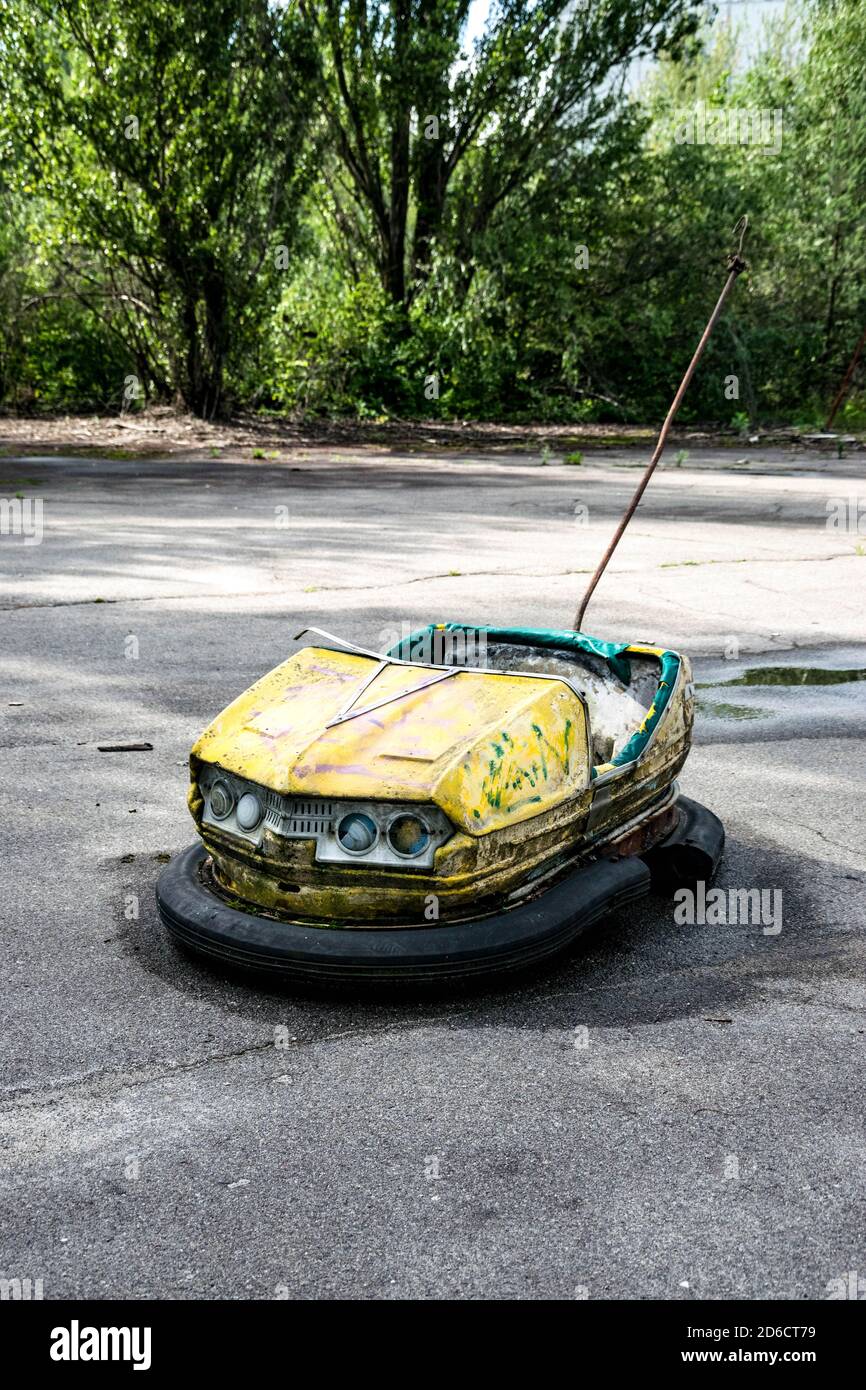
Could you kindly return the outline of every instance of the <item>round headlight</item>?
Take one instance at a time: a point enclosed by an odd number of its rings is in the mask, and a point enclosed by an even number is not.
[[[264,809],[260,800],[255,794],[247,792],[239,799],[237,807],[237,823],[243,830],[252,831],[260,822],[264,813]]]
[[[399,815],[392,821],[388,829],[388,841],[395,853],[404,857],[416,857],[425,851],[430,841],[430,833],[425,823],[417,816],[408,813]]]
[[[365,813],[350,813],[342,818],[338,824],[336,832],[338,841],[342,848],[351,853],[360,854],[368,851],[375,843],[378,831],[375,822]]]
[[[217,781],[210,790],[210,807],[211,813],[216,819],[221,820],[228,816],[234,804],[234,796],[231,789],[225,781]]]

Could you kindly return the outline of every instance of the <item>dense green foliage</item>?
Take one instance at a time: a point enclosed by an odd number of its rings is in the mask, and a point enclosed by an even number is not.
[[[134,408],[146,400],[179,400],[201,416],[243,405],[289,412],[564,420],[656,418],[664,410],[719,289],[733,225],[744,210],[751,216],[750,275],[741,282],[686,402],[687,419],[820,422],[866,321],[866,91],[860,75],[866,44],[866,8],[857,0],[811,0],[744,53],[726,24],[704,24],[700,0],[493,0],[482,36],[467,44],[468,0],[136,0],[8,0],[0,20],[0,401],[8,408]],[[854,423],[863,398],[855,389],[845,410]],[[648,58],[648,77],[635,84],[634,61]]]

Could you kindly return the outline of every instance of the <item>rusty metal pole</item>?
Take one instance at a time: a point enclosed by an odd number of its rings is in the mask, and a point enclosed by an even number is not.
[[[669,431],[712,332],[720,316],[726,300],[739,275],[747,266],[741,252],[748,225],[748,218],[743,216],[734,230],[735,237],[739,232],[739,243],[737,249],[728,259],[728,277],[663,424],[653,455],[606,551],[590,582],[575,616],[574,631],[581,631],[583,619],[589,602],[596,587],[644,493],[664,450]]]
[[[837,412],[848,390],[855,369],[866,343],[866,327],[863,332],[857,344],[852,358],[831,409],[824,428],[826,433],[831,430]]]

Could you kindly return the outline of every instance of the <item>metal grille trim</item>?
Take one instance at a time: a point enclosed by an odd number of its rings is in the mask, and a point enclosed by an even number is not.
[[[334,807],[331,802],[323,800],[306,800],[284,797],[269,791],[266,819],[276,832],[286,837],[315,837],[330,830],[334,819]]]

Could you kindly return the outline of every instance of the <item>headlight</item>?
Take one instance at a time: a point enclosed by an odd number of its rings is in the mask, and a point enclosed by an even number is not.
[[[402,857],[415,857],[425,852],[430,841],[430,832],[425,822],[416,815],[408,813],[399,815],[392,820],[387,831],[388,842],[393,851]]]
[[[254,793],[246,792],[238,801],[236,814],[238,824],[243,830],[251,831],[258,825],[264,815],[264,808],[258,797]]]
[[[342,848],[350,853],[359,854],[369,851],[375,843],[378,833],[376,824],[368,814],[358,812],[346,815],[338,823],[336,832],[337,838]]]
[[[212,787],[210,793],[210,810],[215,819],[222,820],[228,816],[234,805],[234,795],[228,784],[224,781],[217,781]]]

